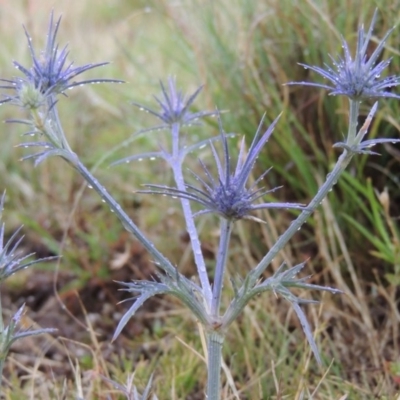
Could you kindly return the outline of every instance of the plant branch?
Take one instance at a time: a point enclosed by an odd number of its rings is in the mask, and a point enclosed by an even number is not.
[[[204,298],[209,309],[212,301],[212,293],[210,284],[202,251],[197,229],[194,220],[193,214],[189,200],[182,198],[180,198],[182,208],[188,233],[190,238],[195,262],[202,288]],[[171,130],[172,136],[172,159],[170,163],[173,172],[176,185],[179,191],[186,191],[186,187],[182,171],[182,163],[179,145],[179,134],[180,124],[174,123]]]
[[[232,221],[221,218],[220,229],[220,240],[218,252],[216,260],[215,277],[214,275],[213,293],[211,313],[214,318],[218,318],[219,311],[222,292],[223,282],[224,277],[225,273],[226,262],[228,254],[229,248],[230,238],[233,226]]]
[[[255,269],[252,270],[246,278],[245,282],[239,290],[237,295],[228,308],[223,318],[223,323],[224,327],[229,326],[237,317],[241,312],[249,300],[248,294],[248,290],[254,287],[258,280],[271,262],[306,221],[314,211],[321,203],[328,193],[337,182],[340,176],[356,153],[345,149],[339,158],[332,171],[327,176],[325,181],[307,207],[290,225],[286,232],[280,236],[278,240],[260,262]],[[359,106],[359,101],[350,100],[349,127],[347,138],[348,143],[356,137]]]
[[[337,182],[342,172],[346,169],[354,154],[345,149],[339,158],[332,171],[327,175],[326,180],[320,188],[315,196],[308,205],[306,210],[303,210],[301,214],[291,224],[284,234],[282,234],[278,240],[259,264],[251,273],[250,285],[253,286],[257,280],[278,253],[301,227],[320,204],[322,201]],[[360,101],[350,100],[349,125],[347,138],[349,143],[350,143],[351,138],[355,138],[357,131],[357,125],[359,106]]]
[[[103,202],[107,203],[111,210],[119,218],[126,230],[133,234],[138,240],[154,258],[157,262],[159,267],[172,277],[175,277],[177,272],[175,267],[171,263],[154,245],[141,231],[126,213],[118,203],[82,163],[79,159],[74,166],[77,170],[88,183],[101,197]]]

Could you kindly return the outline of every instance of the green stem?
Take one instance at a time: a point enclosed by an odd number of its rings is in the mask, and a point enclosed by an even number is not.
[[[332,172],[327,175],[325,183],[320,188],[318,192],[308,205],[306,210],[301,213],[295,221],[293,221],[285,233],[281,236],[255,269],[251,274],[251,284],[255,284],[267,267],[272,261],[274,258],[301,227],[320,204],[335,184],[342,173],[346,168],[350,162],[354,154],[344,150],[344,151],[339,158]]]
[[[57,107],[55,106],[56,98],[52,94],[47,100],[46,106],[41,110],[36,109],[32,110],[32,115],[35,128],[40,132],[57,148],[66,150],[68,152],[73,154],[73,152],[69,145],[64,133],[59,117]]]
[[[213,293],[211,312],[212,316],[217,319],[219,315],[220,304],[226,263],[229,247],[230,238],[233,226],[232,222],[222,218],[220,226],[220,240],[218,252],[216,259],[216,265],[214,278]]]
[[[1,295],[0,296],[0,333],[2,334],[4,331],[4,323],[2,314],[2,310]]]
[[[109,193],[90,172],[78,159],[74,166],[87,182],[101,197],[104,202],[108,204],[112,212],[114,212],[127,230],[132,233],[154,258],[159,263],[159,267],[163,269],[166,273],[172,276],[176,276],[176,269],[172,264],[154,245],[141,231],[116,201]]]
[[[5,359],[2,358],[0,361],[0,396],[2,392],[2,388],[3,372]]]
[[[201,244],[196,226],[194,220],[193,214],[189,200],[181,198],[180,200],[185,220],[186,228],[189,235],[195,263],[198,273],[205,301],[208,309],[210,308],[212,300],[212,294],[211,285],[209,280],[204,258],[201,247]],[[179,135],[180,127],[178,123],[172,125],[171,131],[173,148],[172,149],[172,159],[170,163],[177,188],[182,191],[186,191],[186,187],[182,171],[182,161],[179,148]]]
[[[37,112],[33,113],[35,123],[41,131],[46,130],[46,117],[50,120],[49,132],[44,132],[49,139],[57,146],[65,150],[67,155],[73,155],[73,157],[65,157],[68,162],[77,170],[86,181],[101,197],[104,202],[108,204],[112,212],[114,212],[125,228],[135,236],[138,240],[155,259],[161,269],[171,276],[176,276],[177,270],[172,264],[154,245],[141,231],[126,213],[118,203],[81,162],[78,157],[71,149],[65,137],[58,115],[57,108],[53,105],[54,101],[52,96],[47,103],[48,108],[47,112],[44,116]]]
[[[207,332],[208,358],[208,374],[207,389],[207,393],[206,400],[220,400],[220,391],[221,371],[222,349],[224,337],[221,333],[215,331]]]
[[[321,203],[328,193],[337,182],[340,176],[347,167],[354,155],[346,150],[344,150],[331,172],[327,176],[325,181],[307,207],[289,227],[286,232],[282,235],[251,274],[250,285],[253,286],[274,258],[301,227],[314,211]],[[349,121],[349,126],[347,138],[347,143],[352,143],[357,133],[357,125],[359,106],[359,102],[357,101],[350,100]]]
[[[223,324],[225,328],[233,322],[241,312],[249,300],[247,296],[248,289],[254,287],[258,280],[271,262],[306,221],[315,210],[321,203],[328,193],[337,182],[340,176],[349,164],[355,153],[344,150],[331,172],[327,176],[325,181],[307,207],[290,225],[288,229],[278,239],[254,270],[250,272],[244,285],[239,289],[238,294],[229,306],[223,318]],[[346,143],[352,143],[357,133],[357,124],[359,107],[359,103],[350,99],[349,128]]]
[[[3,371],[5,358],[3,356],[3,346],[5,338],[4,337],[5,332],[4,331],[4,324],[2,311],[1,294],[0,295],[0,341],[1,345],[0,366],[0,395],[2,391],[2,385]]]
[[[346,143],[347,144],[351,146],[354,144],[354,139],[356,138],[357,132],[358,117],[359,115],[360,102],[359,101],[349,100],[350,101],[349,110],[349,122],[348,133]]]

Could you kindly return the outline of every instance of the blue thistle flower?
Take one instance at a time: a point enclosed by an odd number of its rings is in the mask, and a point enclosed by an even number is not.
[[[311,66],[304,64],[298,64],[317,73],[332,83],[331,85],[321,84],[309,82],[291,82],[287,85],[302,85],[313,86],[328,89],[331,95],[343,95],[355,100],[360,100],[368,98],[380,98],[384,97],[393,98],[400,98],[400,96],[387,91],[387,89],[400,85],[400,77],[394,75],[381,79],[382,72],[390,65],[391,58],[383,61],[377,62],[384,48],[386,40],[392,32],[393,28],[388,31],[369,58],[367,56],[368,46],[372,36],[374,26],[376,21],[377,12],[376,10],[367,33],[365,33],[363,25],[359,28],[357,44],[354,61],[351,55],[348,44],[342,36],[342,46],[344,53],[343,57],[338,56],[336,61],[331,55],[332,67],[325,63],[325,69],[317,66]]]
[[[215,112],[199,112],[193,113],[189,111],[189,109],[202,89],[202,85],[192,94],[187,98],[176,88],[176,80],[172,77],[168,77],[168,91],[163,82],[160,82],[162,93],[161,97],[154,96],[161,109],[160,111],[156,111],[137,103],[133,102],[132,104],[145,111],[153,115],[163,122],[163,126],[157,127],[155,128],[170,127],[174,124],[188,125],[192,124],[196,124],[199,119],[204,116],[215,115]]]
[[[22,106],[29,105],[39,107],[44,99],[51,95],[63,94],[68,89],[86,84],[107,82],[122,83],[120,80],[108,79],[94,79],[79,81],[72,81],[76,76],[88,70],[108,64],[107,62],[94,64],[89,64],[79,67],[74,67],[72,63],[66,64],[68,53],[66,45],[61,51],[56,43],[56,37],[61,21],[61,16],[54,25],[52,12],[51,14],[45,49],[38,58],[32,45],[32,39],[24,26],[24,28],[33,64],[30,69],[26,68],[16,61],[13,62],[15,67],[25,75],[23,78],[15,78],[11,80],[5,79],[0,80],[9,84],[0,86],[2,88],[16,90],[16,96],[9,96],[0,101],[2,103],[13,101]],[[37,102],[33,101],[33,104],[29,104],[32,100],[32,89],[37,91]],[[21,93],[29,91],[29,100],[21,99]]]
[[[207,178],[208,182],[193,172],[194,177],[203,184],[204,190],[189,184],[185,185],[188,190],[184,191],[170,187],[158,185],[145,185],[151,189],[138,192],[142,193],[161,194],[188,199],[202,205],[205,209],[198,212],[194,216],[209,213],[215,213],[228,220],[251,219],[261,222],[262,221],[250,215],[251,211],[266,208],[304,209],[304,205],[293,203],[271,203],[253,204],[261,197],[278,189],[279,187],[269,190],[257,189],[256,187],[270,170],[270,168],[260,176],[250,187],[245,187],[257,158],[264,145],[268,140],[274,129],[279,118],[278,116],[264,134],[260,137],[264,117],[260,123],[247,155],[245,157],[245,143],[243,138],[240,148],[237,164],[234,172],[231,171],[231,159],[226,135],[220,123],[220,137],[223,147],[223,160],[222,163],[213,144],[211,146],[219,177],[214,178],[204,163],[200,160],[201,165]]]
[[[161,131],[165,129],[170,132],[172,146],[170,150],[163,146],[159,145],[159,151],[155,151],[132,155],[119,160],[111,164],[112,166],[124,163],[128,163],[135,160],[152,159],[163,159],[172,166],[172,164],[181,164],[187,154],[204,147],[209,143],[220,138],[205,139],[193,144],[187,142],[187,135],[182,135],[181,128],[183,126],[202,125],[200,119],[206,116],[212,116],[218,114],[215,112],[204,111],[194,112],[188,111],[201,91],[202,86],[196,89],[195,92],[186,98],[181,91],[177,89],[175,77],[168,77],[168,87],[160,80],[161,92],[161,96],[153,96],[160,107],[160,111],[153,110],[138,103],[133,102],[132,104],[142,110],[153,115],[163,123],[163,124],[143,129],[136,133],[123,143],[120,147],[125,147],[136,138],[145,133]]]

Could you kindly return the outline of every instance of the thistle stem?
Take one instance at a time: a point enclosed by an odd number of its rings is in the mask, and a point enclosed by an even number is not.
[[[0,295],[0,342],[1,346],[0,351],[1,351],[0,358],[0,395],[2,391],[2,389],[3,371],[5,359],[3,352],[3,349],[5,341],[4,334],[5,336],[4,327],[3,312],[2,308],[1,297]]]
[[[290,225],[286,232],[280,236],[276,243],[275,243],[253,271],[251,271],[246,281],[246,285],[240,288],[236,297],[231,303],[226,312],[223,318],[223,323],[224,327],[229,326],[237,317],[241,312],[247,303],[248,299],[246,296],[247,289],[253,287],[271,262],[306,221],[314,211],[321,203],[328,193],[337,182],[340,176],[349,164],[355,153],[349,151],[345,149],[339,158],[332,171],[327,176],[325,181],[307,207]],[[357,134],[357,124],[359,108],[359,103],[350,99],[349,126],[347,141],[348,144]]]
[[[212,300],[211,313],[214,318],[218,318],[220,307],[221,297],[227,257],[228,255],[231,232],[232,232],[233,224],[231,221],[221,218],[220,229],[220,239],[218,252],[216,260],[216,264],[214,281],[213,288],[213,296]]]
[[[0,334],[3,334],[4,330],[4,324],[2,310],[1,295],[0,298]]]
[[[332,171],[328,174],[325,182],[320,188],[315,196],[308,205],[306,210],[303,210],[301,214],[290,225],[284,234],[282,234],[267,254],[251,274],[251,284],[255,283],[256,281],[262,274],[273,259],[282,249],[293,236],[301,227],[315,210],[321,203],[328,193],[337,182],[339,177],[349,164],[354,154],[344,150]]]
[[[349,102],[350,102],[349,107],[349,122],[348,133],[346,143],[350,146],[352,146],[356,137],[357,133],[357,128],[359,112],[360,103],[359,101],[355,101],[350,99]]]
[[[111,210],[120,220],[125,228],[135,236],[138,240],[154,258],[159,263],[159,267],[171,276],[176,276],[176,268],[171,263],[159,250],[155,248],[154,244],[147,238],[145,236],[137,226],[125,212],[115,199],[108,192],[82,163],[78,160],[74,166],[87,182],[101,197],[104,202],[107,203]]]
[[[5,359],[2,358],[0,361],[0,394],[2,393],[2,389],[3,373]]]
[[[307,207],[291,224],[285,233],[281,236],[255,269],[251,274],[251,284],[254,284],[274,258],[278,253],[301,227],[318,206],[319,206],[328,193],[337,182],[340,176],[347,167],[351,160],[354,154],[344,150],[331,172],[327,176],[325,181]],[[355,138],[357,131],[357,124],[359,108],[359,101],[350,100],[349,125],[347,142]]]
[[[204,298],[209,309],[212,301],[212,293],[204,258],[202,251],[197,229],[195,223],[189,200],[182,198],[180,198],[182,208],[185,220],[187,231],[189,235],[193,252],[194,258],[203,292]],[[170,163],[173,172],[176,185],[179,190],[186,191],[186,187],[182,171],[182,161],[179,148],[179,135],[180,125],[176,123],[172,125],[171,133],[172,135],[172,159]]]
[[[208,370],[207,391],[206,400],[220,400],[221,363],[222,357],[222,348],[224,340],[224,336],[220,333],[215,331],[211,331],[207,333],[208,359]]]
[[[55,133],[60,142],[58,145],[67,150],[73,157],[69,157],[67,161],[77,170],[86,181],[100,196],[104,202],[108,204],[112,212],[114,212],[122,223],[126,230],[133,234],[137,239],[154,258],[158,264],[165,272],[171,276],[175,276],[177,272],[175,267],[172,264],[154,245],[141,231],[126,213],[118,203],[82,163],[74,152],[70,148],[65,138],[58,115],[58,113],[54,103],[49,100],[48,105],[49,109],[47,115],[42,116],[36,113],[35,117],[43,119],[37,122],[44,126],[46,122],[45,118],[50,117],[52,132],[47,133],[48,137],[52,138]]]
[[[57,135],[61,143],[62,148],[72,153],[73,153],[72,149],[70,147],[66,138],[60,121],[57,107],[53,106],[52,105],[49,112],[50,116],[50,120],[55,122],[54,127],[55,125],[55,130],[57,131]],[[54,101],[55,101],[54,95],[49,98]]]

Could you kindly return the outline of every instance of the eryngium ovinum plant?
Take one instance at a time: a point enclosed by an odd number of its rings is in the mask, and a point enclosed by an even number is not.
[[[20,146],[39,150],[25,156],[24,159],[33,159],[35,167],[53,155],[60,157],[77,171],[108,205],[129,232],[147,249],[158,268],[157,280],[122,282],[123,289],[133,294],[134,302],[119,322],[114,335],[115,339],[142,304],[153,295],[168,294],[177,297],[203,326],[207,335],[207,357],[208,379],[205,398],[212,400],[220,399],[221,353],[227,331],[252,298],[264,292],[273,292],[290,302],[299,319],[316,360],[321,365],[321,360],[313,335],[302,308],[303,303],[312,303],[292,293],[291,288],[328,291],[337,294],[339,290],[307,283],[307,278],[297,277],[306,263],[291,266],[283,265],[271,276],[264,279],[263,274],[272,261],[318,206],[337,181],[354,156],[361,154],[376,154],[369,149],[379,143],[400,141],[395,139],[365,139],[378,105],[376,101],[362,125],[358,126],[361,102],[384,97],[400,98],[389,90],[400,84],[400,78],[395,76],[380,78],[391,60],[379,61],[391,29],[368,58],[367,54],[376,17],[376,12],[368,30],[360,29],[354,58],[343,38],[344,56],[331,60],[331,67],[303,66],[327,79],[329,83],[294,82],[289,85],[309,85],[327,89],[331,95],[345,95],[349,101],[349,116],[348,131],[344,141],[335,144],[342,152],[332,170],[310,203],[306,205],[287,203],[262,203],[263,195],[276,189],[265,190],[261,187],[268,171],[260,175],[252,185],[248,182],[257,158],[279,121],[279,115],[266,130],[261,120],[248,151],[243,139],[236,162],[231,156],[227,142],[229,135],[224,132],[218,113],[219,135],[198,143],[188,143],[182,133],[195,124],[200,124],[202,119],[214,113],[189,111],[201,89],[196,90],[191,96],[185,98],[177,88],[174,79],[169,79],[166,84],[161,84],[161,95],[156,97],[157,109],[136,105],[152,114],[160,123],[147,131],[165,129],[170,135],[170,147],[162,147],[153,152],[131,156],[120,161],[124,163],[148,157],[161,159],[171,167],[175,181],[174,188],[158,184],[149,185],[144,192],[171,196],[180,200],[198,274],[198,280],[189,279],[181,274],[169,259],[158,250],[109,193],[85,166],[69,145],[58,115],[58,100],[65,91],[79,85],[103,82],[122,82],[118,80],[92,80],[74,81],[75,77],[85,71],[103,65],[96,63],[77,68],[66,62],[67,50],[56,45],[56,36],[61,20],[54,23],[51,15],[45,50],[38,55],[34,50],[30,36],[26,33],[33,66],[26,68],[15,61],[15,66],[24,76],[3,81],[3,88],[12,91],[2,100],[23,108],[29,113],[29,118],[16,120],[28,127],[27,135],[31,140]],[[288,209],[298,210],[299,214],[259,263],[245,276],[233,283],[234,297],[221,313],[221,297],[229,251],[230,238],[236,222],[241,219],[258,220],[252,214],[254,210],[263,208]],[[208,212],[218,216],[220,227],[219,247],[214,266],[210,272],[206,267],[195,220]],[[205,145],[210,146],[216,167],[215,174],[202,160],[200,172],[192,174],[187,181],[183,173],[183,165],[186,155]],[[201,206],[201,211],[192,212],[192,201]],[[215,142],[219,142],[223,151],[218,152]]]

